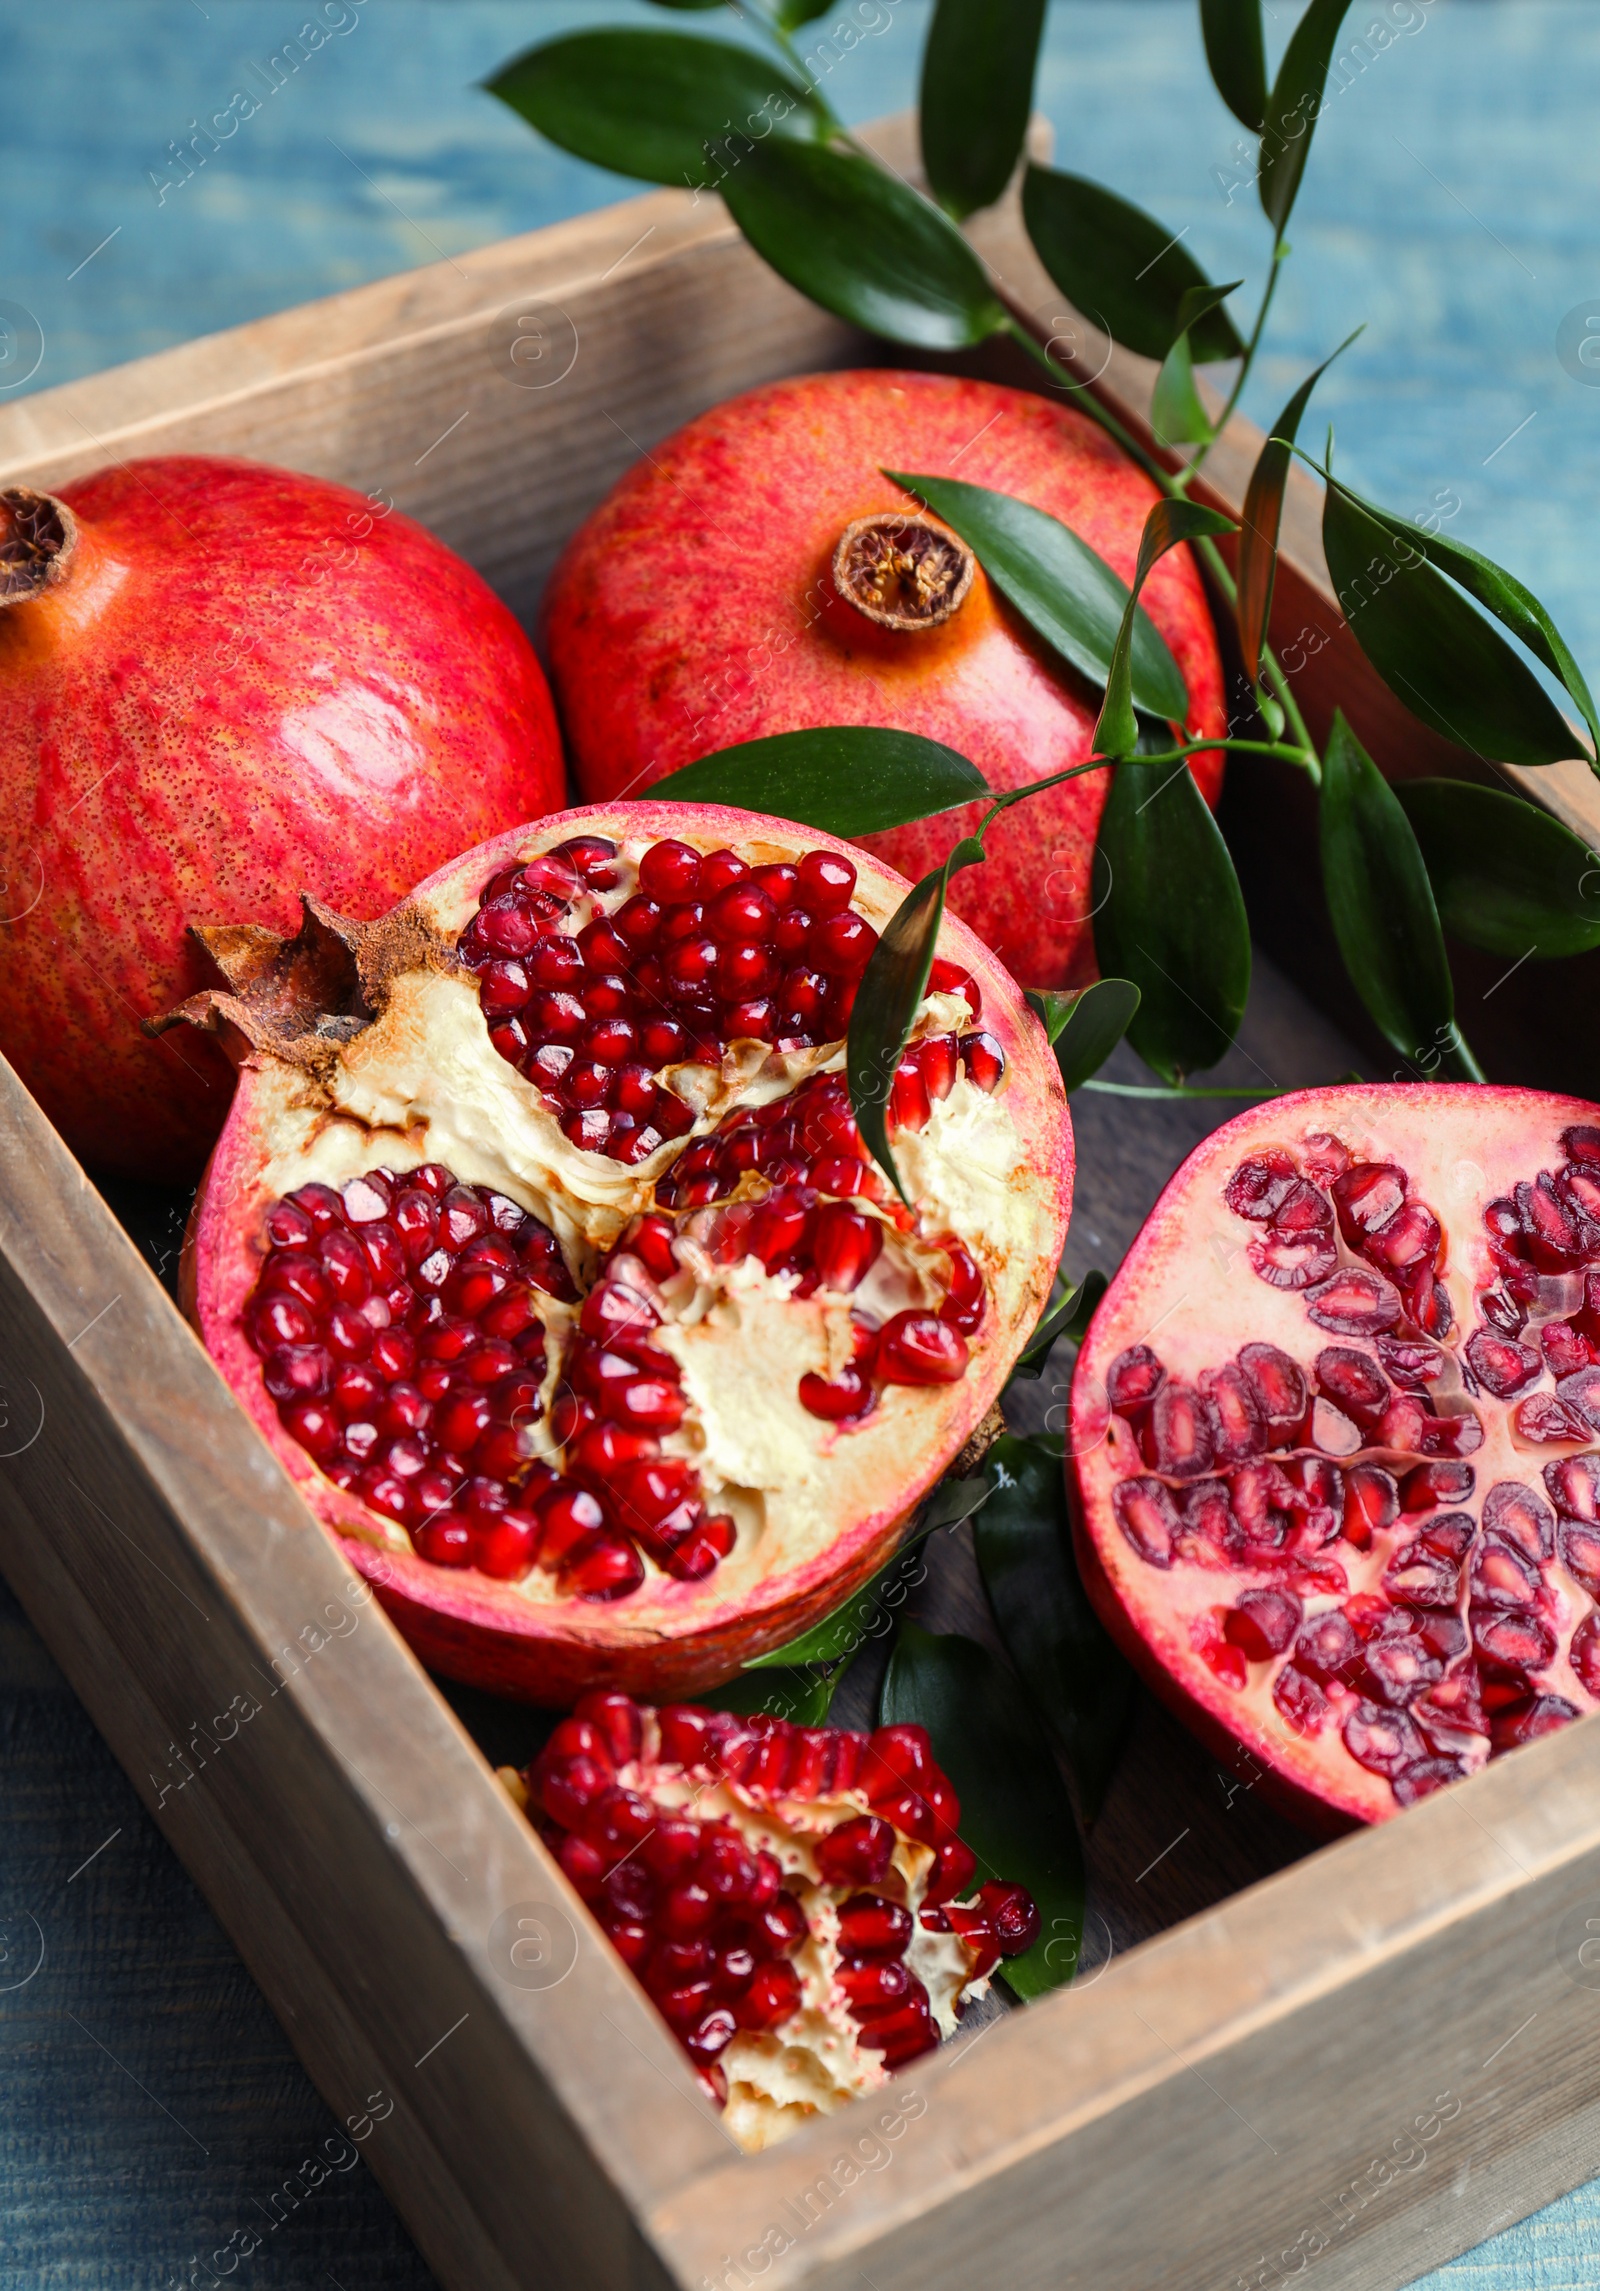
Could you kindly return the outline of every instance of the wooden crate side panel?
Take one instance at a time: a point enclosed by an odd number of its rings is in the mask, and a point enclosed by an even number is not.
[[[1581,1725],[1388,1825],[1332,1847],[1133,1953],[1084,1988],[1042,2002],[896,2080],[922,2112],[856,2158],[853,2184],[838,2169],[853,2154],[851,2120],[815,2127],[735,2176],[724,2169],[660,2206],[656,2223],[684,2282],[719,2281],[719,2251],[758,2250],[774,2226],[790,2239],[766,2280],[776,2287],[847,2284],[853,2267],[884,2291],[967,2283],[1001,2249],[1013,2282],[1081,2291],[1205,2291],[1248,2274],[1247,2232],[1287,2248],[1384,2158],[1447,2087],[1463,2104],[1379,2203],[1347,2203],[1348,2219],[1317,2259],[1327,2281],[1387,2291],[1422,2265],[1578,2183],[1593,2167],[1581,2141],[1546,2142],[1553,2126],[1600,2117],[1600,1994],[1574,1987],[1559,1962],[1563,1918],[1600,1913],[1600,1727]]]
[[[627,2280],[627,2213],[727,2149],[677,2049],[374,1602],[356,1599],[348,1567],[307,1512],[166,1297],[7,1069],[0,1070],[0,1197],[27,1205],[0,1270],[0,1351],[12,1420],[43,1422],[0,1476],[5,1564],[42,1632],[102,1723],[136,1785],[208,1890],[225,1884],[235,1838],[272,1841],[271,1887],[384,2056],[389,2087],[426,2114],[504,2250],[528,2243],[516,2209],[531,2157],[571,2194],[549,2217],[553,2280],[591,2282],[611,2229],[611,2280]],[[488,1939],[501,1912],[531,1901],[551,1904],[577,1938],[571,1975],[549,1990],[528,1993],[501,1976]],[[81,1653],[85,1610],[118,1652],[112,1671]],[[146,1698],[136,1707],[117,1698],[117,1669],[137,1677]],[[424,2071],[416,2062],[464,2013],[471,2017]],[[293,2030],[297,2001],[273,1991]],[[218,1829],[191,1810],[214,1802]],[[225,1741],[230,1703],[241,1721]]]

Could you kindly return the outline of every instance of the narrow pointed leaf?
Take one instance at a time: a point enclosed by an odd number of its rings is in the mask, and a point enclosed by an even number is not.
[[[1157,360],[1164,357],[1179,326],[1179,309],[1186,291],[1210,283],[1183,244],[1163,223],[1087,178],[1030,164],[1023,179],[1023,214],[1028,234],[1049,276],[1081,313],[1123,346]],[[1190,344],[1193,357],[1203,363],[1240,357],[1244,348],[1225,310],[1218,307],[1197,324]]]
[[[1021,152],[1030,113],[1034,77],[1046,0],[937,0],[924,47],[920,91],[920,136],[925,173],[941,205],[958,220],[995,202],[1006,188]]]
[[[721,1687],[700,1694],[697,1699],[708,1706],[747,1715],[768,1713],[804,1727],[816,1727],[825,1724],[835,1693],[844,1676],[843,1664],[830,1673],[808,1668],[775,1667],[744,1671]]]
[[[778,24],[786,32],[793,32],[824,14],[834,4],[834,0],[781,0],[776,13]]]
[[[857,1650],[867,1638],[883,1637],[891,1630],[909,1582],[920,1578],[908,1564],[919,1545],[938,1530],[956,1527],[979,1512],[998,1483],[998,1473],[987,1463],[965,1478],[949,1477],[939,1483],[920,1510],[917,1522],[893,1557],[859,1590],[797,1640],[752,1660],[746,1672],[836,1662]]]
[[[1007,1435],[990,1452],[999,1483],[974,1531],[979,1570],[1003,1641],[1075,1781],[1085,1820],[1092,1822],[1099,1813],[1132,1714],[1134,1675],[1102,1627],[1084,1591],[1073,1554],[1059,1442]]]
[[[961,1806],[960,1833],[978,1858],[978,1884],[993,1878],[1022,1883],[1032,1893],[1041,1917],[1041,1937],[1025,1954],[1000,1961],[997,1971],[1014,1993],[1025,2000],[1071,1981],[1081,1944],[1085,1884],[1082,1850],[1071,1803],[1039,1721],[1017,1679],[976,1642],[959,1635],[937,1636],[908,1621],[901,1625],[879,1704],[882,1723],[921,1723],[930,1733],[935,1758],[955,1788]]]
[[[799,81],[749,47],[675,31],[617,28],[572,33],[527,50],[484,83],[486,88],[558,146],[614,172],[667,184],[713,189],[761,145],[728,124],[760,116],[764,138],[814,135],[821,121],[814,99]]]
[[[903,1198],[907,1200],[887,1139],[887,1108],[895,1071],[917,1011],[925,995],[950,876],[986,857],[982,845],[970,837],[957,844],[941,867],[931,872],[909,893],[884,930],[863,975],[850,1018],[846,1049],[847,1075],[854,1114],[864,1140]]]
[[[1107,680],[1105,700],[1094,737],[1095,753],[1116,756],[1132,753],[1138,737],[1131,685],[1131,646],[1134,611],[1145,580],[1162,555],[1185,541],[1235,530],[1230,519],[1188,500],[1162,499],[1150,509],[1144,525],[1133,584],[1115,644]]]
[[[1110,890],[1093,923],[1097,960],[1101,972],[1134,982],[1142,999],[1126,1034],[1134,1049],[1168,1085],[1217,1063],[1234,1040],[1248,998],[1251,964],[1249,929],[1242,895],[1229,852],[1186,763],[1152,763],[1134,758],[1118,763],[1101,820],[1097,845],[1109,867]]]
[[[789,283],[834,315],[894,342],[932,350],[954,350],[978,344],[1005,324],[1007,313],[993,294],[979,259],[947,217],[888,172],[854,153],[773,137],[754,147],[718,186],[735,220],[758,253]]]
[[[1159,442],[1169,445],[1208,443],[1215,435],[1212,421],[1200,398],[1193,375],[1192,330],[1208,312],[1219,306],[1243,281],[1235,281],[1224,287],[1193,288],[1186,293],[1180,306],[1180,327],[1158,374],[1152,397],[1151,426]]]
[[[1549,813],[1508,793],[1445,778],[1398,783],[1394,791],[1417,837],[1444,931],[1466,942],[1515,959],[1545,959],[1580,954],[1600,946],[1600,866],[1587,846]]]
[[[1316,121],[1321,112],[1329,62],[1351,0],[1310,0],[1286,50],[1268,99],[1262,137],[1258,190],[1263,209],[1281,238],[1285,229],[1303,177]]]
[[[1238,559],[1237,622],[1247,675],[1255,682],[1260,674],[1260,656],[1269,625],[1285,491],[1298,426],[1317,382],[1362,330],[1358,328],[1300,385],[1273,426],[1252,473],[1242,513]]]
[[[1421,533],[1379,518],[1335,480],[1325,496],[1323,531],[1325,555],[1341,609],[1358,643],[1381,677],[1421,721],[1458,744],[1492,760],[1537,766],[1571,757],[1579,746],[1575,735],[1531,667],[1461,591],[1428,561]]]
[[[912,494],[969,544],[987,575],[1041,637],[1093,683],[1104,686],[1130,592],[1103,558],[1061,521],[1016,497],[957,480],[885,469],[884,474]],[[1182,722],[1189,704],[1182,674],[1150,616],[1140,606],[1134,616],[1131,669],[1134,704],[1150,714]]]
[[[1064,1087],[1069,1094],[1099,1070],[1135,1019],[1140,1003],[1140,988],[1129,979],[1104,976],[1076,994],[1029,991],[1027,999],[1044,1024],[1060,1069]]]
[[[839,726],[784,733],[722,749],[662,777],[652,785],[652,796],[668,800],[725,804],[778,816],[849,839],[923,819],[992,794],[979,770],[953,749],[914,734],[878,727]]]
[[[1262,131],[1267,102],[1266,66],[1262,19],[1262,0],[1200,0],[1200,14],[1208,64],[1215,86],[1234,115],[1256,135]]]
[[[1061,1303],[1043,1317],[1013,1366],[1012,1375],[1034,1380],[1041,1374],[1050,1353],[1057,1342],[1081,1343],[1093,1314],[1109,1285],[1107,1277],[1097,1270],[1090,1270],[1076,1290],[1070,1291]]]
[[[1397,797],[1337,710],[1324,755],[1320,808],[1323,880],[1330,915],[1347,970],[1377,1026],[1402,1057],[1431,1074],[1443,1061],[1456,1070],[1453,988],[1436,906],[1417,839]]]
[[[1579,710],[1600,753],[1600,717],[1586,681],[1570,649],[1543,605],[1520,580],[1468,545],[1416,527],[1339,485],[1340,493],[1394,542],[1403,542],[1466,591],[1508,629],[1556,676]],[[1564,756],[1576,747],[1569,734]]]

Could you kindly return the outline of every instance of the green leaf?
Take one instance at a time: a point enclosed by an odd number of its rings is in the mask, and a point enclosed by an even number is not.
[[[1180,328],[1165,357],[1152,394],[1151,426],[1158,441],[1169,446],[1210,443],[1215,433],[1211,419],[1199,396],[1193,372],[1192,329],[1243,282],[1237,280],[1224,287],[1190,288],[1180,304]]]
[[[963,868],[985,860],[983,844],[970,837],[958,842],[941,867],[932,871],[907,896],[885,927],[861,980],[851,1014],[846,1042],[846,1065],[852,1107],[861,1135],[909,1207],[888,1142],[887,1109],[896,1067],[926,989],[951,876]]]
[[[1534,672],[1482,614],[1428,561],[1427,536],[1378,515],[1337,481],[1329,479],[1322,524],[1325,555],[1341,609],[1358,643],[1381,677],[1421,721],[1459,745],[1497,761],[1537,766],[1571,757],[1580,743]]]
[[[781,30],[792,33],[826,13],[835,0],[781,0],[776,12],[776,20]]]
[[[1258,136],[1263,128],[1267,102],[1266,70],[1261,0],[1200,0],[1201,23],[1209,69],[1219,93],[1241,123]]]
[[[911,733],[875,727],[838,726],[783,733],[721,749],[653,782],[652,798],[730,805],[778,816],[849,840],[919,820],[993,795],[979,770],[953,749]]]
[[[864,158],[817,144],[771,139],[756,145],[719,187],[734,219],[759,254],[788,282],[832,314],[891,341],[929,350],[955,350],[975,345],[1004,326],[1008,314],[992,292],[979,259],[947,217],[891,174]]]
[[[744,1671],[721,1687],[700,1694],[696,1699],[707,1706],[748,1715],[766,1713],[781,1717],[798,1726],[815,1727],[825,1724],[838,1685],[843,1682],[844,1670],[842,1665],[830,1674],[807,1668],[776,1667]]]
[[[1545,959],[1585,953],[1600,945],[1600,862],[1580,840],[1545,810],[1504,792],[1444,778],[1399,782],[1394,791],[1416,835],[1445,932],[1468,943],[1511,957]]]
[[[1162,499],[1152,506],[1144,524],[1133,584],[1113,650],[1102,711],[1094,735],[1094,753],[1117,757],[1133,752],[1138,738],[1131,685],[1131,644],[1133,615],[1146,578],[1162,556],[1184,541],[1236,530],[1231,520],[1199,504],[1181,499]]]
[[[1185,247],[1162,223],[1089,179],[1029,163],[1021,194],[1025,226],[1046,272],[1072,303],[1121,345],[1158,360],[1164,357],[1180,324],[1179,311],[1185,292],[1210,283]],[[1197,324],[1191,343],[1192,356],[1205,363],[1242,356],[1243,345],[1225,310],[1218,307]]]
[[[936,1486],[919,1511],[917,1521],[896,1553],[864,1586],[798,1639],[750,1661],[747,1672],[814,1664],[834,1664],[858,1650],[867,1638],[882,1636],[891,1628],[912,1576],[907,1563],[923,1541],[934,1532],[959,1525],[979,1512],[997,1484],[997,1474],[986,1461],[978,1470],[964,1478],[947,1477]]]
[[[1323,879],[1329,911],[1347,971],[1380,1030],[1402,1057],[1431,1073],[1441,1064],[1460,1071],[1451,977],[1434,899],[1417,839],[1397,797],[1337,710],[1324,755],[1320,808]],[[1481,1079],[1461,1045],[1469,1069],[1463,1078]]]
[[[1110,890],[1093,923],[1098,967],[1137,985],[1142,1000],[1127,1033],[1131,1045],[1167,1084],[1217,1063],[1234,1039],[1248,998],[1251,964],[1250,937],[1243,899],[1228,850],[1186,763],[1148,763],[1136,758],[1117,764],[1097,839],[1110,871]]]
[[[999,1483],[974,1531],[979,1569],[1004,1645],[1070,1768],[1086,1822],[1097,1818],[1131,1717],[1134,1674],[1102,1627],[1082,1586],[1073,1553],[1059,1441],[1006,1434],[990,1450]]]
[[[1045,1314],[1012,1367],[1012,1375],[1032,1380],[1040,1376],[1050,1352],[1059,1340],[1081,1345],[1093,1315],[1109,1285],[1107,1277],[1097,1270],[1090,1270],[1076,1290],[1070,1290],[1060,1304]]]
[[[1104,977],[1076,994],[1029,990],[1026,999],[1040,1017],[1055,1051],[1065,1090],[1070,1094],[1100,1069],[1130,1026],[1140,1006],[1140,989],[1129,979]]]
[[[941,205],[958,221],[997,200],[1006,188],[1021,152],[1029,116],[1046,0],[937,0],[924,47],[920,97],[921,148],[926,176]]]
[[[1559,679],[1583,717],[1600,752],[1600,724],[1594,699],[1570,649],[1543,605],[1517,578],[1468,545],[1412,525],[1350,491],[1324,471],[1328,484],[1393,542],[1403,542],[1465,590],[1505,626]],[[1568,732],[1558,760],[1562,760],[1580,746]],[[1417,702],[1407,693],[1401,694],[1415,710]]]
[[[1351,0],[1310,0],[1286,50],[1268,100],[1262,138],[1258,189],[1262,207],[1281,240],[1296,198],[1308,158],[1314,126],[1323,106],[1323,93],[1332,51]]]
[[[1104,559],[1060,520],[1015,497],[962,481],[885,469],[884,473],[944,521],[974,551],[987,576],[1044,640],[1097,686],[1104,686],[1130,592]],[[1135,613],[1131,664],[1134,704],[1152,715],[1183,721],[1189,699],[1182,674],[1153,622],[1141,606]]]
[[[1316,383],[1363,329],[1359,327],[1300,385],[1274,424],[1252,472],[1242,512],[1238,558],[1237,620],[1246,671],[1253,683],[1259,678],[1261,653],[1269,625],[1286,483],[1298,427]]]
[[[746,132],[755,119],[765,140],[815,134],[821,120],[815,101],[802,83],[749,47],[671,30],[599,29],[566,35],[522,53],[483,85],[557,145],[611,171],[660,183],[715,189],[764,145]]]
[[[1072,1980],[1081,1944],[1085,1884],[1082,1850],[1070,1800],[1039,1722],[1019,1682],[982,1647],[962,1635],[933,1635],[908,1621],[902,1623],[884,1682],[880,1708],[881,1723],[921,1723],[931,1736],[935,1758],[953,1785],[961,1804],[960,1833],[979,1860],[977,1884],[996,1878],[1026,1885],[1039,1907],[1040,1939],[1021,1957],[1002,1959],[997,1971],[1017,1996],[1028,1999]]]

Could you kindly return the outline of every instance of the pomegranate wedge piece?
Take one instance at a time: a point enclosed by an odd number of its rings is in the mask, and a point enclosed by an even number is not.
[[[1266,1795],[1318,1832],[1382,1818],[1597,1706],[1600,1690],[1600,1224],[1589,1211],[1600,1110],[1536,1091],[1462,1085],[1360,1086],[1290,1095],[1231,1120],[1198,1147],[1168,1186],[1106,1295],[1078,1358],[1070,1444],[1084,1576],[1103,1618],[1157,1692],[1222,1755],[1251,1752]],[[1307,1234],[1326,1258],[1313,1280],[1298,1278]]]

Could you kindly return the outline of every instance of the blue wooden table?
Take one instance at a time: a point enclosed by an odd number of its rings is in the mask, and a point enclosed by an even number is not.
[[[0,393],[21,393],[625,195],[629,186],[544,147],[475,86],[492,66],[547,31],[606,18],[664,19],[620,0],[54,0],[1,0]],[[198,2262],[246,2225],[262,2238],[236,2279],[258,2290],[424,2291],[429,2275],[360,2161],[285,2202],[305,2158],[343,2153],[332,2122],[236,1958],[8,1595],[0,1590],[0,2278],[4,2291],[164,2291],[213,2279]],[[1274,336],[1246,409],[1268,420],[1306,369],[1362,320],[1368,333],[1321,389],[1346,474],[1402,512],[1432,509],[1537,587],[1593,676],[1600,667],[1600,607],[1586,511],[1600,487],[1600,373],[1557,354],[1564,319],[1600,293],[1599,11],[1590,0],[1365,0],[1348,19],[1367,55],[1320,125]],[[1234,152],[1236,128],[1202,80],[1192,0],[1076,0],[1053,11],[1040,93],[1063,162],[1118,186],[1180,228],[1214,277],[1259,276],[1265,231]],[[1600,2282],[1600,2194],[1589,2188],[1426,2279],[1427,2291],[1589,2291]],[[859,120],[913,97],[925,0],[877,0],[856,19],[883,23],[830,71],[837,108]],[[201,169],[184,178],[168,147],[242,89],[266,89],[269,58],[311,18],[327,37]]]

